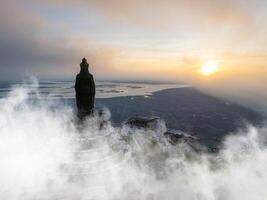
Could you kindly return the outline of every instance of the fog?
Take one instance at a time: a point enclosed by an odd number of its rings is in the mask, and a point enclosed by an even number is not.
[[[197,67],[183,67],[179,69],[176,76],[176,80],[185,83],[189,84],[198,89],[204,92],[220,98],[226,99],[240,104],[244,106],[254,110],[266,116],[267,114],[267,86],[266,82],[267,78],[267,68],[263,66],[262,67],[242,66],[237,65],[229,67],[224,66],[224,62],[220,64],[223,66],[219,66],[218,72],[209,76],[205,76],[201,75],[199,71],[201,64],[198,64]],[[175,79],[174,74],[171,78]]]
[[[246,129],[232,134],[225,139],[223,147],[218,154],[210,154],[205,152],[204,147],[202,153],[197,153],[184,144],[176,146],[170,145],[162,134],[166,128],[163,121],[156,131],[135,130],[129,135],[129,128],[125,126],[121,128],[112,126],[109,120],[110,114],[107,109],[101,118],[96,116],[88,119],[83,126],[77,125],[73,109],[67,105],[54,100],[41,100],[38,90],[29,88],[14,88],[7,98],[1,99],[0,106],[0,198],[8,200],[23,199],[147,199],[222,200],[234,200],[238,199],[251,200],[263,200],[267,195],[266,187],[267,181],[267,149],[265,144],[267,129],[254,127],[248,125]],[[99,124],[103,118],[109,122],[100,130]]]
[[[240,75],[236,75],[231,77],[226,77],[222,79],[209,82],[197,84],[194,86],[205,92],[211,94],[220,98],[226,99],[237,103],[256,111],[262,115],[267,116],[267,96],[266,89],[267,91],[266,79],[267,77],[261,76],[263,77],[255,76],[244,76]]]

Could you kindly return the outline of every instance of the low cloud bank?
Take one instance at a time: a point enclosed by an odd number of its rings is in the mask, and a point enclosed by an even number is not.
[[[108,122],[103,128],[99,130],[100,117],[89,118],[82,128],[76,124],[72,108],[57,102],[41,100],[38,91],[22,88],[14,88],[8,97],[0,100],[0,198],[8,200],[19,199],[136,199],[178,199],[234,200],[238,199],[251,200],[261,200],[267,196],[266,186],[267,182],[267,156],[266,139],[267,129],[248,126],[246,130],[227,137],[224,142],[224,146],[218,154],[200,153],[195,153],[186,145],[171,146],[163,137],[164,123],[158,131],[132,130],[132,134],[128,135],[128,127],[114,127]]]

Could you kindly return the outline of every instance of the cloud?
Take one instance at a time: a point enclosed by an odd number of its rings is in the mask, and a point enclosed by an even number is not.
[[[10,74],[18,76],[25,71],[29,70],[35,67],[38,63],[41,64],[45,62],[51,63],[58,62],[62,60],[62,56],[60,56],[60,51],[56,51],[61,48],[56,46],[53,40],[51,42],[49,37],[44,34],[46,33],[42,30],[47,26],[46,21],[39,16],[24,8],[19,2],[15,2],[11,1],[6,3],[0,9],[1,17],[0,26],[1,24],[0,47],[0,62],[1,72],[6,72],[7,75]],[[10,15],[10,13],[17,13],[14,15]]]
[[[38,91],[19,88],[15,88],[6,99],[0,99],[0,133],[0,198],[8,200],[44,199],[99,199],[103,200],[116,199],[153,199],[157,200],[164,199],[178,199],[191,200],[197,198],[211,200],[218,199],[222,200],[251,199],[260,200],[267,195],[266,187],[267,179],[267,149],[266,144],[267,128],[248,127],[246,130],[240,131],[225,138],[221,149],[218,154],[202,153],[195,153],[187,144],[170,145],[163,136],[164,126],[154,131],[141,130],[132,130],[129,136],[126,128],[113,127],[110,122],[100,130],[99,125],[100,118],[92,117],[84,124],[84,129],[77,128],[74,119],[72,109],[65,105],[59,106],[57,102],[38,99]],[[30,103],[28,93],[30,92],[35,104]]]
[[[61,24],[55,24],[34,11],[30,6],[26,7],[22,5],[22,2],[11,1],[6,3],[0,7],[0,24],[1,28],[0,41],[0,65],[2,80],[21,79],[27,75],[34,74],[40,77],[65,77],[77,72],[79,69],[79,63],[82,57],[87,57],[92,62],[93,66],[96,65],[95,69],[97,73],[102,73],[104,67],[108,73],[110,67],[112,70],[112,60],[116,50],[102,45],[98,45],[93,39],[88,38],[76,37],[69,33],[68,28]],[[17,15],[10,15],[13,11]],[[59,34],[52,34],[55,32]]]
[[[102,1],[92,0],[81,0],[75,1],[71,0],[65,1],[58,0],[56,1],[38,1],[47,5],[56,5],[58,4],[68,6],[75,6],[83,10],[93,10],[97,12],[102,16],[106,17],[107,20],[120,23],[121,22],[129,23],[135,25],[142,26],[142,28],[151,27],[159,27],[160,30],[162,27],[169,28],[180,28],[178,27],[188,28],[193,25],[197,28],[210,28],[207,26],[225,24],[239,26],[247,25],[254,22],[256,17],[259,21],[260,20],[259,16],[264,14],[264,9],[260,9],[261,7],[267,5],[259,1],[249,2],[245,2],[237,0],[228,0],[224,1],[216,0],[202,0],[198,1],[192,0],[169,0],[165,1],[155,0],[138,0],[134,1],[128,0],[118,0],[110,1],[106,0]],[[258,12],[254,11],[258,8]]]
[[[44,1],[40,0],[20,2],[14,1],[5,2],[1,7],[0,61],[1,72],[17,76],[23,73],[45,74],[53,76],[74,73],[74,68],[82,57],[89,56],[92,61],[96,73],[105,76],[103,72],[107,70],[108,74],[115,76],[114,71],[121,74],[118,70],[124,69],[125,73],[133,65],[138,68],[133,62],[126,62],[134,59],[136,54],[143,55],[143,60],[139,58],[136,63],[140,63],[140,66],[148,65],[155,65],[161,55],[166,54],[163,58],[168,68],[177,65],[174,53],[178,57],[190,57],[197,53],[204,54],[211,52],[219,53],[226,51],[234,52],[243,49],[247,50],[263,48],[266,32],[263,26],[258,26],[266,17],[258,6],[262,5],[258,1],[242,3],[236,0],[221,1],[217,0],[213,1],[209,0],[195,1],[172,0],[166,1],[126,1],[119,0],[111,1],[97,1],[93,0],[87,1],[80,0],[76,1]],[[90,33],[90,29],[83,35],[78,31],[75,24],[80,22],[75,20],[68,23],[62,23],[56,20],[56,12],[59,7],[66,13],[70,15],[75,10],[83,16],[85,21],[92,20],[101,27],[94,35],[106,33],[106,37],[110,37],[107,32],[120,34],[121,29],[115,29],[118,25],[126,28],[135,27],[126,33],[129,37],[125,44],[118,45],[122,38],[118,37],[111,42],[105,38],[95,38]],[[55,8],[49,18],[42,13],[46,7]],[[103,24],[96,17],[95,21],[85,14],[92,13],[107,21]],[[140,38],[132,42],[129,38],[137,31],[143,30],[139,34]],[[170,46],[170,57],[165,51]],[[158,53],[153,52],[153,47],[159,49]],[[16,15],[10,15],[10,11],[16,13]],[[107,24],[108,28],[101,30]],[[175,40],[168,40],[168,38],[175,38]],[[236,41],[239,45],[234,45]],[[148,64],[147,60],[152,60]]]

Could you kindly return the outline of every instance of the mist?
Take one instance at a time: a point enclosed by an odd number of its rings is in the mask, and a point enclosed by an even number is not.
[[[259,76],[248,76],[240,74],[235,76],[225,77],[218,80],[203,82],[199,84],[196,84],[195,88],[198,88],[203,91],[212,95],[235,102],[253,110],[267,117],[267,95],[266,93],[267,87],[265,83],[266,79],[265,75]]]
[[[170,75],[171,80],[177,80],[177,82],[184,83],[191,85],[196,88],[208,94],[240,104],[257,112],[265,116],[266,116],[267,112],[267,93],[265,92],[267,89],[266,81],[267,77],[267,68],[263,66],[262,67],[242,66],[238,65],[227,67],[225,63],[220,63],[221,65],[218,72],[212,75],[207,77],[200,74],[199,71],[201,65],[200,61],[196,62],[197,64],[188,63],[188,66],[182,67],[177,71],[177,74]]]
[[[77,125],[74,110],[66,104],[53,100],[44,100],[36,89],[22,87],[13,89],[7,97],[0,100],[0,198],[8,200],[21,199],[128,199],[145,199],[226,200],[246,199],[263,200],[267,194],[265,187],[267,183],[267,156],[266,139],[267,129],[254,127],[247,124],[247,128],[225,138],[222,149],[216,154],[206,153],[204,146],[202,152],[197,153],[185,144],[174,146],[169,144],[163,136],[163,133],[166,129],[164,121],[155,131],[147,131],[140,129],[135,130],[129,135],[129,126],[114,127],[109,120],[110,114],[107,109],[103,116],[108,123],[100,130],[99,125],[102,119],[97,116],[89,118],[82,127]]]

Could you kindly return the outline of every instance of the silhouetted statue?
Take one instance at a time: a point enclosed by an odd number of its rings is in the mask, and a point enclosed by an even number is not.
[[[86,60],[87,59],[83,58],[81,63],[80,64],[80,72],[76,77],[75,87],[76,95],[76,102],[78,110],[78,118],[81,119],[91,114],[92,114],[94,106],[95,94],[95,85],[93,75],[89,73],[89,68],[88,70],[89,65]]]

